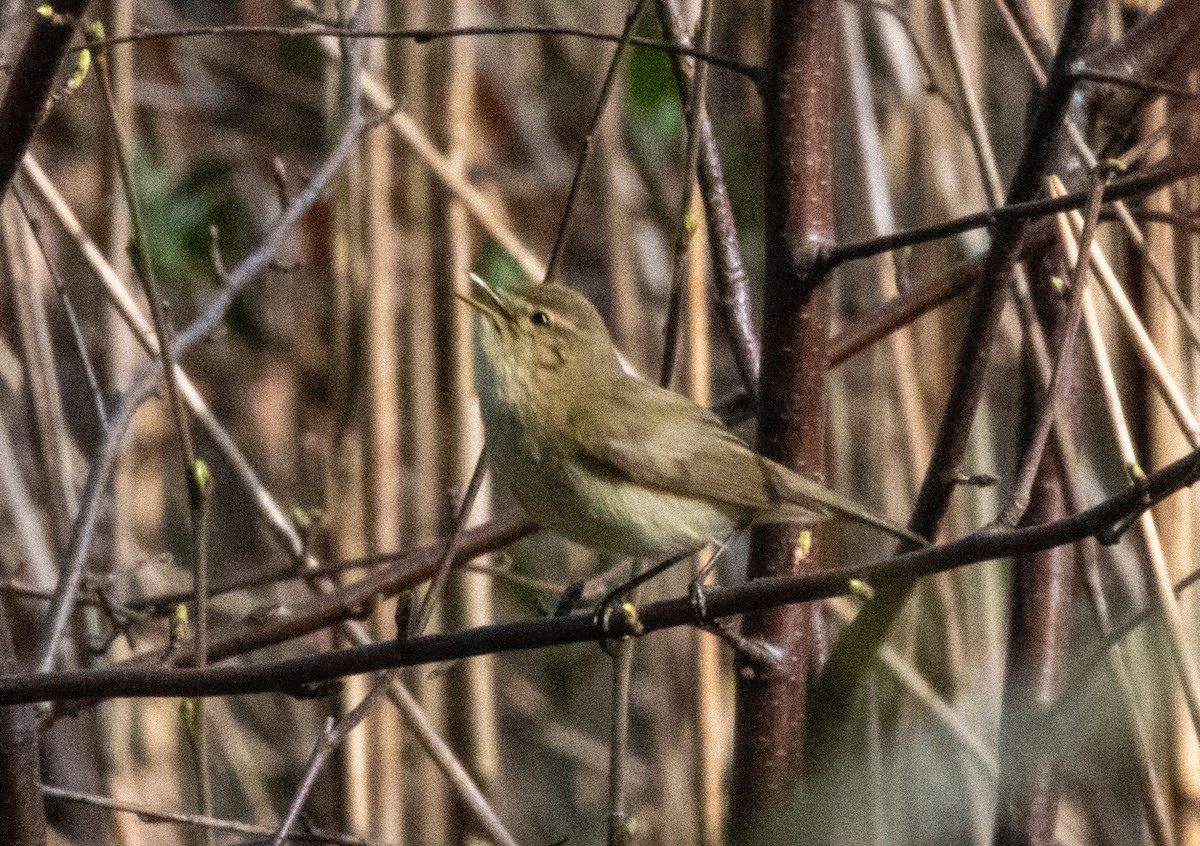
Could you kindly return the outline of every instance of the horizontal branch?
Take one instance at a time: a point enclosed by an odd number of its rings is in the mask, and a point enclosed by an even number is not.
[[[1043,218],[1063,211],[1083,208],[1089,197],[1089,191],[1080,191],[1057,198],[1046,198],[1013,204],[964,216],[938,224],[908,230],[866,240],[834,245],[818,261],[828,269],[843,263],[950,237],[969,231],[992,226],[1003,220]],[[1103,192],[1104,203],[1145,195],[1200,172],[1200,152],[1191,152],[1186,155],[1172,156],[1144,170],[1112,181]]]
[[[143,667],[9,675],[0,679],[0,704],[123,697],[190,697],[277,692],[299,695],[322,694],[321,684],[343,677],[398,667],[450,661],[480,655],[592,641],[634,633],[626,628],[606,628],[593,614],[579,613],[568,616],[543,618],[476,628],[458,633],[430,635],[404,643],[388,642],[270,663],[190,669]],[[975,563],[1043,550],[1093,537],[1105,543],[1114,542],[1134,518],[1169,495],[1200,480],[1200,451],[1194,452],[1147,477],[1143,485],[1130,488],[1091,509],[1054,523],[1001,533],[980,532],[943,546],[901,555],[880,562],[833,569],[801,577],[789,576],[759,579],[738,586],[707,590],[702,603],[683,597],[651,603],[637,610],[638,634],[710,621],[755,610],[849,594],[852,581],[880,585],[905,581]]]
[[[553,25],[530,24],[514,26],[471,26],[437,29],[425,28],[358,30],[335,27],[250,25],[227,25],[191,27],[165,30],[139,30],[127,35],[93,41],[89,46],[97,48],[138,41],[173,39],[207,36],[264,36],[295,37],[299,36],[407,40],[422,44],[446,38],[527,35],[574,37],[616,43],[621,41],[621,34]],[[757,86],[761,81],[762,69],[758,66],[681,45],[648,38],[634,36],[630,43],[672,55],[684,55],[744,76]]]

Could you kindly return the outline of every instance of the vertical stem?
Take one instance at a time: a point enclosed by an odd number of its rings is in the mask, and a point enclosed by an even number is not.
[[[442,265],[442,256],[434,251],[435,207],[435,183],[421,158],[406,149],[400,180],[406,187],[402,194],[403,239],[410,247],[402,252],[405,303],[404,330],[408,335],[405,352],[409,382],[405,394],[405,416],[409,423],[406,455],[411,468],[406,507],[410,522],[407,543],[429,543],[437,537],[441,527],[444,492],[442,472],[444,416],[440,392],[443,379],[440,350],[445,349],[440,321],[442,277],[436,272]],[[424,786],[412,796],[412,826],[429,846],[441,846],[449,842],[452,800],[436,767],[428,756],[417,756],[409,770],[410,783]],[[420,126],[435,126],[442,104],[438,91],[430,89],[431,72],[439,57],[430,51],[401,47],[394,52],[404,78],[399,99]],[[414,698],[428,716],[432,731],[445,732],[445,676],[418,672],[410,676]],[[415,0],[397,6],[397,25],[412,27],[437,25],[440,3]],[[440,624],[440,615],[434,615],[434,625]]]
[[[559,272],[581,184],[589,162],[599,124],[613,87],[618,77],[618,70],[646,4],[647,0],[636,0],[626,18],[621,38],[614,51],[591,120],[588,133],[580,150],[564,210],[546,270],[544,281],[553,282]]]
[[[364,195],[356,200],[365,210],[362,251],[367,264],[363,290],[368,337],[364,352],[370,402],[364,442],[364,489],[368,508],[367,543],[372,552],[392,550],[402,546],[403,484],[407,469],[402,465],[401,364],[398,294],[406,279],[401,270],[401,256],[409,245],[400,237],[392,204],[393,185],[397,184],[395,145],[385,133],[371,133],[363,138]],[[404,757],[405,733],[400,719],[388,709],[376,709],[354,739],[368,761],[372,837],[401,842],[405,835],[405,801],[413,786],[406,770],[390,764]],[[364,58],[377,78],[389,83],[399,75],[387,41],[367,45]],[[372,615],[371,628],[378,637],[390,637],[395,614],[391,603],[381,603]],[[374,0],[366,10],[373,22],[390,26],[388,4]]]
[[[500,731],[497,721],[500,711],[496,695],[496,660],[494,656],[481,656],[459,663],[451,677],[452,691],[464,705],[460,710],[458,730],[468,768],[485,794],[491,792],[499,777]],[[475,42],[470,39],[455,39],[450,46],[447,110],[447,155],[465,176],[471,165],[470,155],[478,128],[475,84],[477,69]],[[473,404],[472,317],[465,305],[457,301],[457,334],[454,354],[458,359],[458,399],[461,411],[457,418],[464,421],[458,449],[460,479],[471,477],[471,485],[476,484],[472,465],[483,466],[484,434]],[[456,624],[468,629],[494,623],[492,578],[482,573],[458,572],[449,583],[448,601]],[[455,201],[448,207],[448,247],[452,258],[453,284],[461,291],[467,290],[474,251],[474,226],[464,205]],[[478,19],[480,7],[476,0],[453,0],[451,25],[462,26]],[[485,485],[474,513],[476,521],[489,517],[490,493]],[[463,502],[469,508],[470,498]]]
[[[758,451],[806,474],[820,476],[824,449],[824,379],[827,358],[828,306],[822,275],[810,273],[816,254],[832,240],[831,88],[835,71],[836,20],[833,0],[777,0],[772,8],[771,39],[764,96],[766,128],[766,245],[763,364],[758,430]],[[739,658],[731,824],[736,835],[744,834],[753,818],[793,792],[802,771],[807,679],[821,664],[825,632],[816,606],[788,606],[745,616],[742,633],[777,647],[783,658],[769,668]],[[791,526],[768,526],[753,533],[748,578],[810,571],[818,565],[815,551],[802,558],[796,553],[800,532]]]
[[[47,831],[42,799],[39,787],[40,778],[38,745],[40,739],[33,705],[0,706],[0,821],[0,846],[45,846]],[[19,668],[14,651],[5,603],[0,602],[0,676],[18,672]]]
[[[696,820],[696,842],[705,846],[718,846],[722,841],[723,784],[728,754],[725,741],[728,715],[723,688],[720,640],[712,633],[696,628],[693,632],[696,667],[695,697],[696,709],[693,788]],[[707,278],[708,257],[704,242],[698,239],[690,253],[690,274],[687,291],[689,365],[687,369],[688,396],[704,407],[711,405],[711,338]],[[704,549],[697,557],[695,578],[711,584],[713,552]],[[699,198],[693,197],[692,214],[698,218],[705,214]]]
[[[967,451],[970,426],[982,397],[994,341],[1012,270],[1020,251],[1025,222],[1006,217],[991,229],[992,242],[982,280],[972,307],[930,464],[925,476],[909,527],[928,537],[934,536],[949,504],[959,466]],[[912,586],[909,582],[878,585],[874,598],[843,633],[809,701],[814,724],[809,735],[810,750],[823,748],[840,734],[840,724],[874,654],[903,605]],[[1042,178],[1051,159],[1073,87],[1069,67],[1082,54],[1098,4],[1093,0],[1073,0],[1067,13],[1057,53],[1005,200],[1010,204],[1033,198],[1041,187]]]
[[[628,739],[632,669],[635,642],[634,638],[624,638],[616,645],[612,663],[613,694],[611,728],[609,772],[609,808],[607,832],[607,846],[627,846],[631,835],[626,804],[627,743]]]
[[[47,15],[39,11],[34,14],[34,22],[21,51],[8,76],[8,84],[0,104],[0,137],[5,141],[0,147],[0,199],[4,196],[33,134],[40,124],[43,111],[78,21],[88,6],[86,0],[60,0]],[[25,4],[27,8],[33,8],[34,4]]]
[[[705,206],[718,314],[730,339],[736,365],[750,396],[757,397],[760,366],[760,340],[752,320],[748,277],[744,266],[732,209],[714,133],[708,115],[700,114],[699,128],[701,149],[697,176]],[[677,0],[657,0],[659,19],[665,33],[674,43],[690,45]],[[683,56],[672,56],[672,64],[683,97],[690,98],[691,82],[689,71],[696,65]]]
[[[1067,546],[1015,558],[1011,567],[1009,645],[1001,720],[1000,775],[995,844],[1053,844],[1058,795],[1053,777],[1057,759],[1056,748],[1047,735],[1049,714],[1059,699],[1065,676],[1069,624],[1074,581],[1074,547]],[[1050,283],[1061,265],[1058,250],[1050,248],[1027,263],[1034,301],[1055,347],[1062,334],[1071,330],[1072,315]],[[1072,460],[1051,449],[1043,452],[1023,522],[1034,525],[1064,518],[1068,512],[1061,459]],[[1048,395],[1045,402],[1056,404],[1056,425],[1078,418],[1077,387],[1078,360],[1060,360],[1057,395]],[[1035,419],[1045,411],[1035,407],[1028,416]],[[1081,276],[1075,284],[1087,284]]]

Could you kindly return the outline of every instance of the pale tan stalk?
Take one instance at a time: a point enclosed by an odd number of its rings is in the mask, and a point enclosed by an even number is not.
[[[215,417],[185,372],[176,364],[182,399],[213,439],[215,445],[248,491],[260,517],[289,553],[315,566],[317,562],[308,551],[303,538],[277,499],[264,484],[232,438]],[[141,345],[149,352],[155,351],[153,331],[120,277],[86,233],[65,200],[29,155],[22,162],[22,170],[101,282],[105,293]],[[444,743],[437,743],[427,718],[421,727],[413,726],[419,740],[459,794],[459,798],[496,842],[506,844],[514,842],[460,763],[448,754]],[[163,779],[160,775],[147,784],[147,792],[177,803],[178,793],[173,779]],[[342,629],[355,644],[370,643],[371,639],[359,622],[344,623]],[[166,708],[163,719],[147,722],[147,727],[156,728],[173,723],[176,707],[171,702],[154,703]],[[155,730],[145,742],[149,749],[166,741],[162,731]],[[399,707],[412,724],[414,703],[409,701]],[[163,752],[156,760],[171,761],[173,753]],[[331,585],[318,585],[318,589],[329,590]],[[428,792],[433,794],[435,786],[430,783]]]
[[[1186,627],[1174,591],[1163,548],[1151,512],[1145,512],[1139,521],[1147,548],[1155,594],[1163,612],[1171,648],[1183,694],[1194,729],[1200,735],[1200,669],[1195,658],[1195,644]],[[1082,227],[1082,220],[1073,215],[1069,215],[1071,226],[1060,225],[1060,236],[1067,250],[1068,260],[1073,263],[1078,260],[1079,250],[1074,229]],[[1103,280],[1105,272],[1112,273],[1103,259],[1103,252],[1093,249],[1091,259],[1098,278]],[[1135,455],[1131,451],[1122,455],[1127,469],[1140,466]],[[1119,426],[1117,420],[1123,420],[1123,414],[1118,401],[1112,418],[1114,426]],[[1051,195],[1061,195],[1063,188],[1060,181],[1052,180]],[[1127,432],[1123,437],[1118,435],[1119,445],[1132,449],[1132,442]],[[1120,291],[1114,275],[1104,283]]]
[[[696,673],[695,697],[696,713],[693,770],[697,841],[704,846],[718,846],[724,841],[724,777],[729,761],[732,705],[725,693],[728,685],[723,682],[722,647],[719,637],[698,628],[693,631]],[[709,258],[704,239],[694,237],[689,254],[689,279],[687,290],[688,365],[686,369],[688,395],[700,405],[708,406],[712,403],[710,350],[712,345],[707,274]],[[696,557],[696,576],[702,585],[714,583],[712,549],[703,551]],[[697,195],[691,207],[697,233],[707,231],[703,222],[705,206]]]
[[[1101,246],[1093,241],[1090,252],[1090,259],[1097,279],[1113,307],[1135,351],[1145,366],[1153,384],[1162,397],[1176,423],[1193,449],[1200,446],[1200,425],[1185,396],[1164,360],[1162,354],[1150,335],[1108,261]],[[1069,214],[1075,238],[1083,230],[1083,218],[1079,212],[1074,211]],[[1055,176],[1050,190],[1054,196],[1062,196],[1066,189]]]
[[[465,762],[486,794],[495,788],[500,769],[499,712],[496,695],[496,656],[481,656],[458,663],[449,677],[451,698],[456,707],[447,715],[454,725]],[[453,358],[446,416],[458,422],[457,442],[444,457],[450,490],[466,491],[475,463],[484,448],[484,437],[474,398],[470,308],[453,297],[444,299],[447,345]],[[450,45],[445,108],[447,156],[457,176],[464,179],[473,158],[472,142],[480,127],[475,112],[475,41],[459,38]],[[448,256],[449,274],[444,283],[464,294],[469,290],[475,240],[471,216],[463,199],[453,192],[445,206],[444,243],[438,254]],[[453,573],[447,584],[447,610],[455,628],[472,628],[493,623],[492,578],[482,572]],[[450,26],[463,26],[477,19],[480,7],[471,0],[456,0],[449,6]],[[466,526],[474,525],[491,517],[490,496],[486,476]]]
[[[400,385],[402,376],[399,327],[399,290],[404,283],[399,264],[406,245],[398,235],[391,198],[397,180],[396,151],[385,134],[372,132],[364,141],[362,194],[352,197],[363,208],[361,253],[366,265],[363,287],[368,338],[364,346],[369,400],[364,469],[368,511],[367,546],[376,553],[402,547],[403,495],[401,481],[407,473],[401,462],[402,423]],[[387,842],[402,842],[405,836],[405,801],[408,790],[401,721],[391,709],[372,709],[357,734],[370,782],[365,793],[371,836]],[[373,77],[386,81],[398,76],[387,52],[388,42],[372,42],[366,66]],[[369,628],[377,639],[394,637],[394,602],[380,603],[373,613]],[[374,2],[369,9],[371,19],[384,27],[391,24],[387,3]]]
[[[437,314],[439,307],[435,271],[441,261],[434,253],[435,206],[434,189],[437,180],[417,149],[405,149],[402,158],[404,240],[408,246],[403,255],[405,308],[402,327],[406,335],[406,357],[408,440],[405,450],[410,465],[405,484],[409,519],[406,527],[408,543],[431,543],[441,534],[446,498],[443,476],[442,409],[439,393],[441,384]],[[414,760],[410,780],[425,787],[414,795],[414,827],[421,832],[424,842],[433,846],[451,843],[452,801],[429,756],[421,756]],[[431,56],[426,50],[398,49],[395,59],[403,68],[402,100],[412,121],[423,126],[432,126],[443,108],[430,86]],[[426,726],[442,737],[447,733],[445,675],[418,671],[411,674],[412,693],[407,700],[412,707],[419,707]],[[419,0],[401,5],[404,26],[428,26],[434,23],[437,5]],[[442,608],[437,604],[431,608],[430,627],[437,631],[442,625]],[[458,765],[462,766],[439,737],[443,751]]]

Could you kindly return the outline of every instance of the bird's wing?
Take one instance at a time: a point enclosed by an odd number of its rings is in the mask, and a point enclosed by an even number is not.
[[[582,425],[578,421],[573,428],[582,454],[578,457],[589,462],[593,469],[641,485],[677,494],[709,500],[721,505],[758,511],[777,505],[782,498],[768,460],[756,455],[747,445],[727,429],[715,415],[682,396],[642,380],[624,377],[606,392],[605,402],[595,402]],[[614,409],[602,417],[593,411],[599,407]]]
[[[619,382],[604,384],[602,379],[594,386],[592,412],[574,424],[575,442],[579,444],[579,458],[597,472],[659,490],[708,500],[729,511],[740,512],[743,521],[758,523],[785,522],[811,526],[836,516],[870,525],[923,547],[929,544],[924,539],[901,526],[875,514],[853,500],[756,453],[723,425],[717,416],[680,395],[639,379],[622,375]],[[613,412],[603,417],[593,413],[595,408],[611,408]]]

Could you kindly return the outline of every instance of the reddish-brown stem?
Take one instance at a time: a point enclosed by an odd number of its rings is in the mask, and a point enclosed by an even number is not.
[[[763,364],[756,445],[762,453],[813,477],[822,475],[824,451],[824,380],[828,357],[828,302],[816,256],[831,243],[833,233],[831,131],[832,86],[835,73],[836,18],[833,0],[780,0],[772,6],[770,51],[764,93],[766,128],[766,257],[764,299]],[[739,666],[733,787],[730,803],[731,825],[736,832],[793,792],[801,775],[807,680],[823,663],[825,636],[823,624],[816,608],[792,606],[750,614],[743,621],[742,634],[778,649],[781,659],[769,668],[742,659]],[[818,567],[816,550],[799,557],[800,528],[792,526],[771,526],[758,529],[752,537],[748,578],[813,572]]]
[[[999,798],[995,834],[996,844],[1052,844],[1058,792],[1052,775],[1057,764],[1056,745],[1045,736],[1049,722],[1047,716],[1060,697],[1065,679],[1069,622],[1074,580],[1074,553],[1070,546],[1014,557],[1011,575],[1009,641],[1001,725]],[[1086,247],[1075,273],[1072,307],[1067,307],[1051,279],[1061,268],[1059,251],[1049,245],[1026,265],[1031,277],[1031,291],[1041,319],[1053,344],[1060,347],[1053,384],[1058,386],[1044,401],[1055,406],[1055,426],[1078,418],[1077,358],[1071,355],[1069,342],[1062,339],[1074,332],[1078,321],[1078,297],[1085,280]],[[1024,523],[1034,525],[1061,519],[1068,511],[1062,460],[1071,460],[1052,447],[1041,454]],[[1044,424],[1048,408],[1034,408],[1028,416]],[[1074,440],[1066,436],[1055,443]]]

